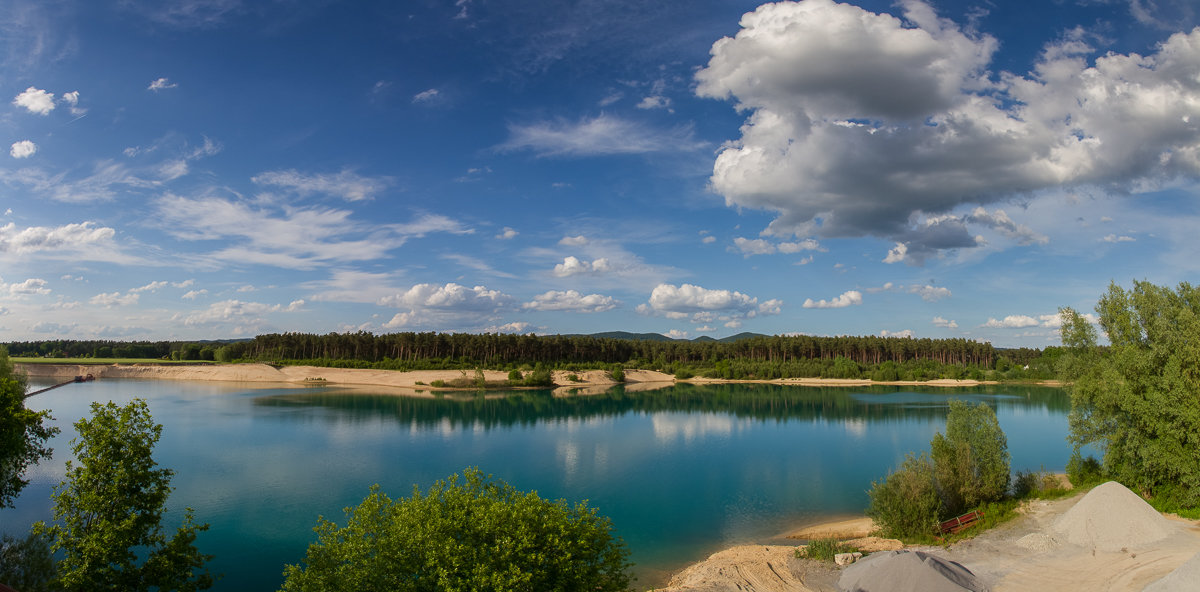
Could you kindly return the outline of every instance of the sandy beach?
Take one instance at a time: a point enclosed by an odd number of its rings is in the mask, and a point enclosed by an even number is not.
[[[235,364],[103,364],[94,365],[32,363],[15,363],[16,370],[32,378],[51,380],[68,380],[76,376],[92,375],[96,378],[145,379],[263,383],[323,384],[342,386],[367,386],[400,389],[407,394],[420,394],[434,390],[456,390],[452,387],[431,387],[433,382],[475,378],[475,371],[449,370],[402,371],[334,368],[307,366],[275,366],[257,363]],[[626,391],[640,391],[667,387],[678,382],[696,384],[750,383],[808,386],[843,387],[881,385],[949,387],[965,387],[997,383],[971,380],[894,381],[882,382],[860,379],[793,378],[769,380],[732,380],[697,378],[678,380],[670,374],[649,370],[626,370],[624,383]],[[553,371],[553,379],[561,393],[590,394],[602,392],[617,383],[603,370],[585,371]],[[486,381],[499,383],[507,380],[507,371],[485,370]]]
[[[255,363],[241,364],[122,364],[98,365],[16,363],[16,370],[32,378],[51,380],[65,380],[90,374],[97,379],[145,379],[276,384],[314,384],[356,387],[382,387],[399,390],[399,394],[424,394],[436,390],[462,390],[451,387],[432,387],[433,382],[475,378],[475,371],[445,370],[401,371],[300,366],[275,366]],[[581,372],[554,371],[553,377],[558,389],[587,395],[589,390],[601,392],[617,384],[604,370]],[[625,389],[631,391],[659,388],[673,384],[674,378],[670,375],[652,371],[626,370]],[[504,382],[507,378],[507,371],[486,370],[483,375],[488,382]],[[578,380],[569,379],[573,373]]]

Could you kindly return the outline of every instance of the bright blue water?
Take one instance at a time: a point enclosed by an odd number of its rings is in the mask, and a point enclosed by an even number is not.
[[[898,465],[908,451],[926,450],[934,433],[944,428],[947,400],[955,397],[993,405],[1008,439],[1014,469],[1061,470],[1067,461],[1067,396],[1059,389],[1020,387],[921,390],[895,387],[815,388],[759,385],[679,386],[658,391],[555,398],[547,391],[497,392],[432,399],[363,394],[329,387],[306,388],[156,381],[101,381],[64,387],[28,400],[29,407],[51,409],[63,433],[54,441],[55,457],[37,467],[15,508],[0,511],[0,531],[23,532],[33,521],[51,518],[50,491],[63,475],[75,421],[89,414],[89,402],[145,398],[164,432],[154,454],[158,462],[177,471],[170,508],[193,507],[198,520],[212,525],[197,541],[203,551],[217,555],[209,566],[225,575],[214,590],[277,590],[284,564],[301,561],[318,514],[342,522],[342,508],[359,503],[374,482],[396,498],[473,465],[546,498],[586,499],[611,520],[632,551],[641,588],[662,583],[668,573],[731,544],[771,541],[790,528],[825,517],[862,512],[870,484]],[[178,525],[178,513],[167,524]]]

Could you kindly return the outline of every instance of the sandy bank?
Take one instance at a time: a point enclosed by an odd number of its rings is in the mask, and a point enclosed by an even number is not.
[[[145,379],[258,383],[322,384],[342,386],[373,386],[420,390],[439,390],[429,385],[436,381],[448,382],[465,378],[474,379],[474,371],[445,370],[421,371],[401,371],[294,366],[277,367],[265,364],[203,364],[189,365],[149,364],[76,365],[72,364],[38,364],[16,363],[16,370],[32,378],[51,380],[68,380],[74,377],[90,374],[99,379]],[[554,381],[562,391],[586,394],[587,389],[606,390],[616,384],[605,370],[583,372],[554,371]],[[672,385],[674,380],[671,375],[645,370],[626,371],[626,390],[643,390]],[[507,371],[483,371],[488,382],[504,382],[507,378]],[[570,380],[572,374],[578,380]]]
[[[275,367],[267,364],[124,364],[96,365],[15,363],[16,369],[33,378],[52,380],[68,380],[78,375],[92,374],[98,379],[111,378],[241,382],[250,383],[320,383],[343,386],[372,386],[427,390],[439,390],[429,386],[435,381],[449,382],[461,379],[474,379],[475,371],[445,370],[402,371],[294,366]],[[965,387],[998,383],[987,381],[941,379],[929,381],[900,381],[878,382],[862,379],[793,378],[769,380],[732,380],[697,378],[677,381],[672,375],[650,370],[626,370],[624,383],[626,391],[641,391],[662,388],[678,382],[697,384],[750,383],[829,387],[847,387],[881,385],[939,387]],[[581,372],[555,371],[553,375],[557,394],[592,394],[603,392],[617,383],[610,378],[607,371],[594,370]],[[488,370],[483,372],[487,381],[501,383],[507,379],[507,372]]]
[[[1094,496],[1089,500],[1084,492],[1062,500],[1029,502],[1020,510],[1021,516],[981,535],[946,547],[910,547],[964,565],[994,592],[1049,590],[1072,592],[1113,591],[1139,591],[1162,578],[1186,579],[1187,586],[1194,586],[1197,575],[1186,571],[1190,561],[1200,553],[1200,522],[1159,515],[1144,516],[1126,500]],[[840,590],[837,581],[846,568],[794,558],[795,546],[741,546],[722,551],[678,573],[661,592],[728,592],[752,590],[758,592],[827,592]],[[833,522],[790,533],[821,536],[828,533],[859,534],[864,519]],[[1077,540],[1075,530],[1084,530],[1095,540]],[[1145,528],[1155,531],[1153,536],[1145,536]]]

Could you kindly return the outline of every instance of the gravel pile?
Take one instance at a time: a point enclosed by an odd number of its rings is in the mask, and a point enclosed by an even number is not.
[[[1144,588],[1142,592],[1194,592],[1200,589],[1200,554],[1197,554],[1174,571]]]
[[[1057,541],[1053,538],[1043,533],[1032,533],[1021,538],[1016,541],[1016,545],[1029,550],[1037,552],[1046,552],[1054,549],[1058,547]]]
[[[1053,523],[1052,530],[1059,535],[1058,540],[1099,550],[1117,552],[1138,547],[1158,541],[1171,534],[1170,523],[1139,496],[1117,482],[1108,482],[1093,489]]]
[[[972,572],[960,564],[933,556],[920,551],[901,550],[873,554],[845,569],[838,581],[839,588],[846,592],[988,592],[988,587],[976,578]]]

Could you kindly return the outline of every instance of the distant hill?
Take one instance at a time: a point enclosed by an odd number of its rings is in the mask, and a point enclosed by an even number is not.
[[[718,342],[726,343],[738,341],[746,339],[765,337],[769,337],[768,335],[748,332],[742,332],[734,335],[719,339]]]
[[[634,333],[622,331],[615,331],[611,332],[605,332],[585,335],[589,337],[604,339],[633,340],[650,341],[678,341],[678,340],[656,333]],[[574,335],[567,335],[568,337]]]

